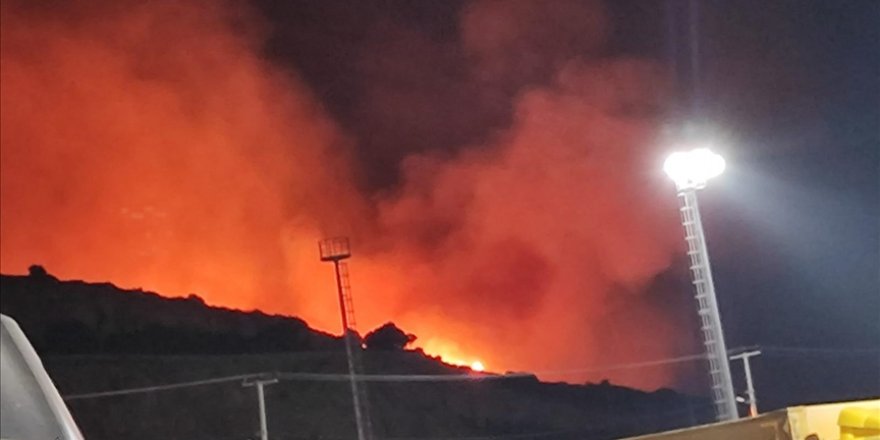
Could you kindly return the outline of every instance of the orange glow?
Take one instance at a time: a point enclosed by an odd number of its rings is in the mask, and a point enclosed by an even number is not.
[[[457,343],[448,340],[434,337],[429,339],[420,346],[427,354],[438,357],[445,363],[450,365],[469,368],[474,371],[479,372],[483,372],[485,368],[484,364],[481,360],[465,355]]]
[[[0,167],[0,271],[23,274],[30,264],[41,264],[59,278],[104,281],[179,297],[195,292],[212,305],[300,316],[314,328],[339,334],[341,329],[332,265],[318,261],[318,239],[346,234],[352,238],[351,281],[361,334],[389,321],[420,337],[414,345],[455,365],[518,371],[549,371],[692,352],[688,330],[650,287],[681,247],[675,200],[663,175],[652,181],[649,146],[658,121],[643,115],[663,106],[663,73],[650,63],[628,60],[565,64],[552,85],[532,88],[517,100],[512,123],[484,145],[446,156],[412,154],[402,163],[403,181],[391,191],[376,195],[359,191],[353,151],[359,144],[340,129],[294,73],[274,67],[261,56],[259,32],[241,32],[250,15],[223,2],[203,1],[109,2],[82,10],[43,12],[26,1],[2,1],[0,93]],[[647,389],[674,384],[682,368],[661,366],[649,370],[575,374],[561,379],[577,381],[606,379]],[[487,3],[468,23],[491,14],[497,3]],[[467,43],[502,51],[477,43],[483,32],[472,32]],[[81,2],[51,4],[75,10]]]

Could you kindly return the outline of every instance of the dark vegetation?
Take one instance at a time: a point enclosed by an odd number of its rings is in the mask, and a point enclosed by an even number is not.
[[[409,344],[417,340],[415,335],[406,333],[391,322],[389,322],[367,334],[363,340],[367,350],[403,350]]]
[[[36,265],[28,276],[3,276],[0,280],[0,310],[18,321],[37,349],[62,394],[69,397],[92,392],[141,387],[255,373],[281,374],[282,381],[266,388],[270,439],[346,439],[355,437],[348,383],[343,380],[285,379],[283,373],[298,372],[333,374],[347,371],[341,339],[313,330],[301,319],[209,307],[197,296],[173,300],[140,290],[126,291],[112,285],[57,280]],[[482,380],[369,382],[366,388],[375,438],[495,438],[586,439],[615,438],[705,422],[713,416],[707,400],[685,396],[667,389],[649,393],[606,383],[579,385],[541,382],[531,375],[509,375]],[[144,393],[67,400],[87,439],[248,439],[257,437],[257,403],[255,390],[236,381]],[[419,351],[404,348],[416,338],[389,323],[364,336],[363,362],[367,374],[470,375],[467,369],[450,366]]]

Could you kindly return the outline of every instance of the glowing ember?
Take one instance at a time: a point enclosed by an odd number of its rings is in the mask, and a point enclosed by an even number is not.
[[[475,361],[471,364],[470,368],[474,371],[481,372],[485,370],[483,363],[479,361]]]

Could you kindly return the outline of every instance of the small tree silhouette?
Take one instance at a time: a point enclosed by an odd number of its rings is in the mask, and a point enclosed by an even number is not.
[[[409,344],[417,340],[415,335],[406,333],[392,323],[389,322],[369,333],[365,336],[364,341],[367,349],[392,351],[395,350],[403,350]]]
[[[28,271],[29,277],[40,278],[44,278],[49,276],[49,275],[45,268],[40,265],[35,264],[28,267]]]

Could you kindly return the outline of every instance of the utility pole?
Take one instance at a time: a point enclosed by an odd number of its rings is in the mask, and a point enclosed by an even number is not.
[[[754,350],[730,356],[731,360],[741,359],[743,363],[745,377],[746,379],[747,391],[746,389],[747,397],[747,402],[749,405],[749,415],[754,418],[758,413],[755,392],[750,367],[750,358],[756,356],[761,355],[761,350]]]
[[[268,440],[268,436],[267,421],[265,400],[264,387],[266,385],[270,385],[278,382],[278,379],[265,379],[245,380],[242,385],[246,387],[251,386],[256,386],[257,391],[259,411],[260,433],[260,440]]]

